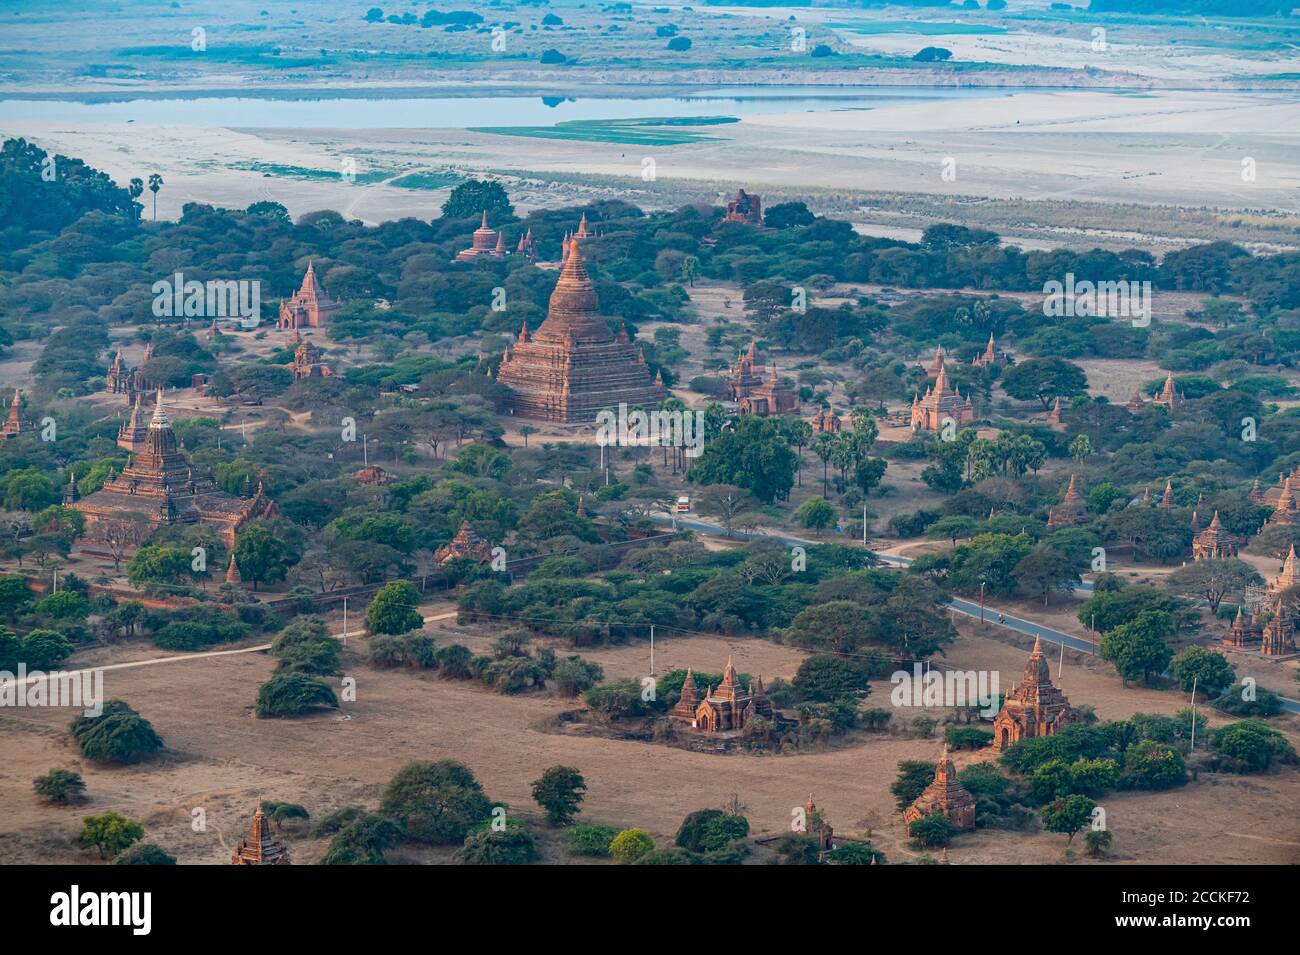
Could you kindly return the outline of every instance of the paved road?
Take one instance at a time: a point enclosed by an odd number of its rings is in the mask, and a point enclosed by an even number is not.
[[[984,622],[998,625],[1029,636],[1040,636],[1043,640],[1089,654],[1095,654],[1097,650],[1090,640],[1066,633],[1040,622],[1003,613],[1004,620],[998,621],[998,610],[985,605]],[[736,530],[732,535],[744,539],[771,539],[787,546],[816,544],[820,542],[790,535],[755,532],[752,536]],[[726,533],[721,527],[698,518],[676,517],[677,526],[712,534]],[[976,619],[980,618],[979,603],[952,596],[947,605],[950,610]],[[878,554],[879,561],[892,566],[905,567],[912,563],[911,559],[902,556]],[[1281,698],[1284,711],[1300,714],[1300,701]],[[1076,592],[1091,593],[1093,585],[1086,583],[1075,588]],[[667,524],[672,518],[668,515],[655,515],[655,520]]]

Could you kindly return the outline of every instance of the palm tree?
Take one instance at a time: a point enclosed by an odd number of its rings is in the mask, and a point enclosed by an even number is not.
[[[137,199],[142,195],[144,189],[144,184],[143,180],[137,177],[130,180],[128,188],[128,192],[133,201]]]
[[[149,190],[153,193],[153,220],[156,221],[157,215],[156,205],[157,197],[157,193],[164,184],[163,179],[160,174],[154,173],[149,176],[148,185]]]
[[[687,256],[682,260],[681,267],[681,278],[685,280],[693,288],[696,280],[700,277],[700,263],[698,258],[694,256]]]
[[[538,429],[530,425],[525,424],[519,427],[519,434],[523,437],[526,449],[528,446],[528,439],[531,434],[536,433]]]
[[[823,461],[823,497],[827,497],[828,489],[828,478],[827,469],[836,445],[835,437],[829,433],[823,432],[813,441],[812,450]]]

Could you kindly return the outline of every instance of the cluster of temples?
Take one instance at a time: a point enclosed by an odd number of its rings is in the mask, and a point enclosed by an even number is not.
[[[124,394],[132,398],[143,392],[153,390],[143,373],[143,368],[152,359],[152,343],[147,343],[140,367],[127,366],[120,350],[115,353],[106,376],[106,389],[112,394]]]
[[[1237,649],[1251,649],[1258,647],[1262,654],[1270,656],[1285,656],[1295,653],[1296,588],[1300,585],[1300,576],[1294,544],[1285,559],[1281,573],[1270,583],[1264,596],[1251,611],[1240,607],[1228,633],[1223,639],[1223,645]]]
[[[914,395],[911,411],[911,426],[913,430],[940,431],[944,426],[944,421],[951,421],[955,427],[960,428],[973,423],[975,416],[973,403],[969,395],[964,398],[948,380],[942,346],[937,349],[935,358],[927,370],[927,374],[935,379],[933,386],[928,387],[923,396]]]
[[[1169,373],[1160,391],[1152,397],[1150,403],[1165,408],[1172,416],[1185,399],[1183,393],[1177,390],[1172,373]],[[1125,406],[1126,409],[1135,414],[1141,411],[1148,403],[1138,388]]]
[[[324,327],[332,315],[340,309],[341,303],[330,298],[326,291],[316,278],[313,264],[310,260],[301,287],[288,301],[281,300],[279,309],[278,328],[282,329],[315,328]]]
[[[669,395],[660,375],[652,375],[642,352],[623,328],[616,337],[600,312],[594,285],[584,266],[580,245],[586,230],[582,228],[566,243],[567,254],[549,303],[547,317],[536,331],[531,333],[525,323],[512,347],[506,350],[495,378],[508,391],[502,409],[515,416],[561,423],[593,421],[599,411],[622,404],[652,408]]]
[[[119,433],[118,444],[132,451],[121,474],[111,473],[101,488],[73,504],[86,518],[85,538],[89,541],[113,541],[138,547],[160,526],[182,523],[203,523],[217,528],[227,546],[234,547],[236,533],[252,520],[275,514],[274,503],[264,495],[260,482],[253,496],[241,499],[225,493],[210,479],[195,478],[188,462],[178,449],[177,440],[163,405],[161,389],[147,428],[141,429],[142,413],[138,399],[130,420]]]
[[[769,720],[774,720],[774,708],[765,693],[761,677],[747,689],[742,686],[731,659],[729,657],[720,683],[717,688],[706,687],[706,693],[701,697],[692,671],[688,670],[679,700],[669,715],[670,719],[684,723],[697,730],[710,733],[740,731],[756,716]]]

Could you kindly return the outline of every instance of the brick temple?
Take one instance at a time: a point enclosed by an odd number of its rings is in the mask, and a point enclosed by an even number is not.
[[[1285,560],[1281,573],[1271,582],[1265,595],[1248,615],[1239,606],[1232,626],[1222,642],[1225,646],[1241,649],[1248,649],[1258,646],[1261,653],[1268,656],[1287,656],[1295,653],[1296,615],[1295,590],[1300,584],[1300,569],[1293,544]]]
[[[1223,527],[1218,511],[1216,510],[1209,525],[1193,537],[1192,551],[1194,560],[1227,558],[1238,556],[1238,539]],[[1193,525],[1195,530],[1196,515],[1193,514]]]
[[[285,865],[290,864],[288,849],[271,836],[269,825],[260,805],[255,809],[250,835],[242,840],[232,856],[232,865]]]
[[[19,390],[15,389],[13,398],[9,406],[0,437],[6,440],[18,437],[31,429],[22,415],[21,408],[21,395]]]
[[[764,223],[761,196],[749,194],[741,187],[734,200],[728,202],[723,221],[744,223],[758,227],[762,227]]]
[[[1047,530],[1052,531],[1060,527],[1081,523],[1085,519],[1086,505],[1078,490],[1077,483],[1077,475],[1072,474],[1065,493],[1060,502],[1054,507],[1049,509],[1047,524]]]
[[[941,348],[932,367],[937,366],[934,385],[928,388],[922,397],[914,396],[911,412],[911,426],[913,430],[940,431],[946,420],[951,420],[956,428],[960,428],[972,423],[975,417],[974,408],[970,396],[963,398],[955,387],[950,386]]]
[[[567,242],[568,253],[549,303],[547,317],[534,334],[524,324],[512,348],[507,350],[495,378],[508,392],[501,409],[518,417],[562,423],[595,421],[598,412],[622,403],[652,409],[669,394],[660,376],[652,376],[643,354],[624,328],[616,337],[600,313],[595,289],[584,265],[580,246],[583,229]]]
[[[479,258],[504,258],[509,254],[505,244],[504,234],[497,230],[491,229],[488,224],[488,215],[485,209],[482,214],[481,226],[472,233],[471,246],[455,255],[455,261],[472,261]],[[528,238],[531,243],[531,235],[529,231]]]
[[[148,343],[139,367],[127,366],[120,350],[116,351],[106,375],[106,389],[112,394],[124,394],[133,399],[142,392],[151,390],[142,370],[152,358],[152,344]]]
[[[275,514],[274,503],[264,495],[261,484],[250,498],[238,498],[225,493],[210,479],[196,479],[188,462],[178,449],[177,440],[165,410],[161,390],[142,443],[129,458],[121,474],[110,473],[102,487],[73,504],[86,518],[85,539],[91,541],[118,540],[138,547],[157,527],[182,523],[203,523],[217,528],[228,548],[234,546],[236,534],[250,521]]]
[[[1061,729],[1078,721],[1078,714],[1070,705],[1064,693],[1052,684],[1049,665],[1042,651],[1041,638],[1036,636],[1034,647],[1024,669],[1022,681],[1007,694],[1002,708],[994,719],[994,749],[1002,750],[1023,739],[1054,735]]]
[[[341,307],[340,303],[330,298],[321,284],[317,281],[314,271],[314,264],[310,261],[300,289],[286,302],[281,300],[278,323],[278,329],[296,329],[306,327],[324,327],[332,315]]]
[[[909,824],[930,815],[943,815],[958,829],[970,829],[975,827],[976,802],[969,790],[958,780],[946,743],[937,766],[934,779],[904,812],[904,820]]]
[[[720,684],[716,689],[706,687],[706,694],[701,699],[692,671],[688,670],[679,700],[669,715],[670,719],[685,723],[694,729],[706,732],[741,731],[756,715],[770,721],[774,719],[774,709],[764,690],[761,677],[747,689],[742,687],[731,659],[729,657]]]

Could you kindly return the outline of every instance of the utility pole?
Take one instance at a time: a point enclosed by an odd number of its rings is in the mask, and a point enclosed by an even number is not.
[[[1197,682],[1198,677],[1194,677],[1194,683],[1192,692],[1191,713],[1191,731],[1190,738],[1189,753],[1194,751],[1195,739],[1196,717],[1195,711]]]
[[[1063,667],[1063,660],[1065,645],[1064,640],[1062,640],[1060,646],[1060,653],[1058,665],[1058,683],[1059,683],[1062,675]]]
[[[343,627],[342,642],[345,647],[346,645],[347,633],[348,633],[347,624],[347,603],[348,599],[345,595],[343,598]]]
[[[868,520],[867,513],[867,507],[864,502],[863,509],[863,542],[864,548],[867,547],[868,540],[867,531]]]
[[[980,589],[980,621],[982,625],[985,621],[984,606],[986,583],[981,580]]]
[[[650,672],[653,677],[654,674],[654,635],[655,625],[651,623],[650,628]]]

